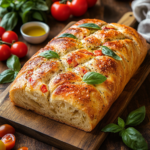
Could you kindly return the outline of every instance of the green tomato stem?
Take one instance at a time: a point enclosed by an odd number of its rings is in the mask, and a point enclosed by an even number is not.
[[[12,46],[13,43],[11,43],[5,42],[0,39],[0,45],[5,44]]]

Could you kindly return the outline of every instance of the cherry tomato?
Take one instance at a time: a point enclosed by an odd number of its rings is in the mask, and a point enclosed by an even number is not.
[[[71,11],[68,5],[66,4],[62,4],[59,2],[54,2],[51,7],[51,13],[52,15],[56,20],[63,21],[67,20],[71,14]]]
[[[17,42],[18,40],[18,35],[13,31],[6,31],[2,36],[2,41],[4,41],[10,43],[15,42],[13,41]]]
[[[12,134],[7,134],[3,136],[2,139],[1,139],[4,144],[5,144],[6,150],[8,150],[12,149],[15,145],[15,136]]]
[[[11,53],[19,57],[20,58],[24,57],[27,53],[28,52],[28,48],[26,44],[22,42],[15,42],[11,47]]]
[[[0,26],[0,39],[5,31],[5,29],[4,28]]]
[[[67,5],[70,7],[71,11],[71,13],[75,16],[81,16],[82,15],[87,11],[88,5],[86,0],[72,0],[72,2],[67,1]]]
[[[28,148],[26,147],[22,147],[17,150],[28,150]]]
[[[97,1],[98,0],[86,0],[89,8],[90,7],[91,7],[95,5]]]
[[[9,133],[14,134],[15,132],[15,130],[11,125],[7,124],[3,124],[5,125],[1,125],[0,128],[0,137],[3,137],[4,135]]]
[[[6,148],[3,142],[0,140],[0,150],[6,150]]]
[[[1,45],[0,46],[0,61],[6,60],[11,56],[11,52],[10,47],[5,44]]]

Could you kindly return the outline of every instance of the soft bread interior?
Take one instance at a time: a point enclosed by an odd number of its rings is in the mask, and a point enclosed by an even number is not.
[[[36,97],[36,95],[34,95],[34,99],[29,95],[24,91],[26,90],[22,90],[18,89],[20,90],[15,90],[11,93],[10,97],[14,100],[14,104],[20,107],[22,107],[29,110],[32,110],[40,114],[59,121],[63,123],[64,123],[68,124],[77,128],[83,129],[87,131],[90,131],[92,127],[91,126],[90,122],[90,118],[86,115],[84,111],[78,109],[67,102],[59,100],[56,100],[51,102],[47,100],[47,101],[41,97],[40,97],[41,99],[40,100],[44,102],[43,104],[39,103],[39,97]],[[38,98],[38,102],[37,100]],[[43,105],[44,103],[44,107]]]

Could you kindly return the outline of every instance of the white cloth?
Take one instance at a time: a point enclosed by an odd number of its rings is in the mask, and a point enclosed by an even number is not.
[[[137,30],[150,44],[150,0],[134,0],[131,5],[133,12],[135,17],[139,23],[139,25]]]

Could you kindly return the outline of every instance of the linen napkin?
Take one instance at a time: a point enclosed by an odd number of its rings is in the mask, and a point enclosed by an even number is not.
[[[150,44],[150,0],[134,0],[131,5],[133,12],[133,13],[135,17],[139,23],[139,25],[137,30]]]

